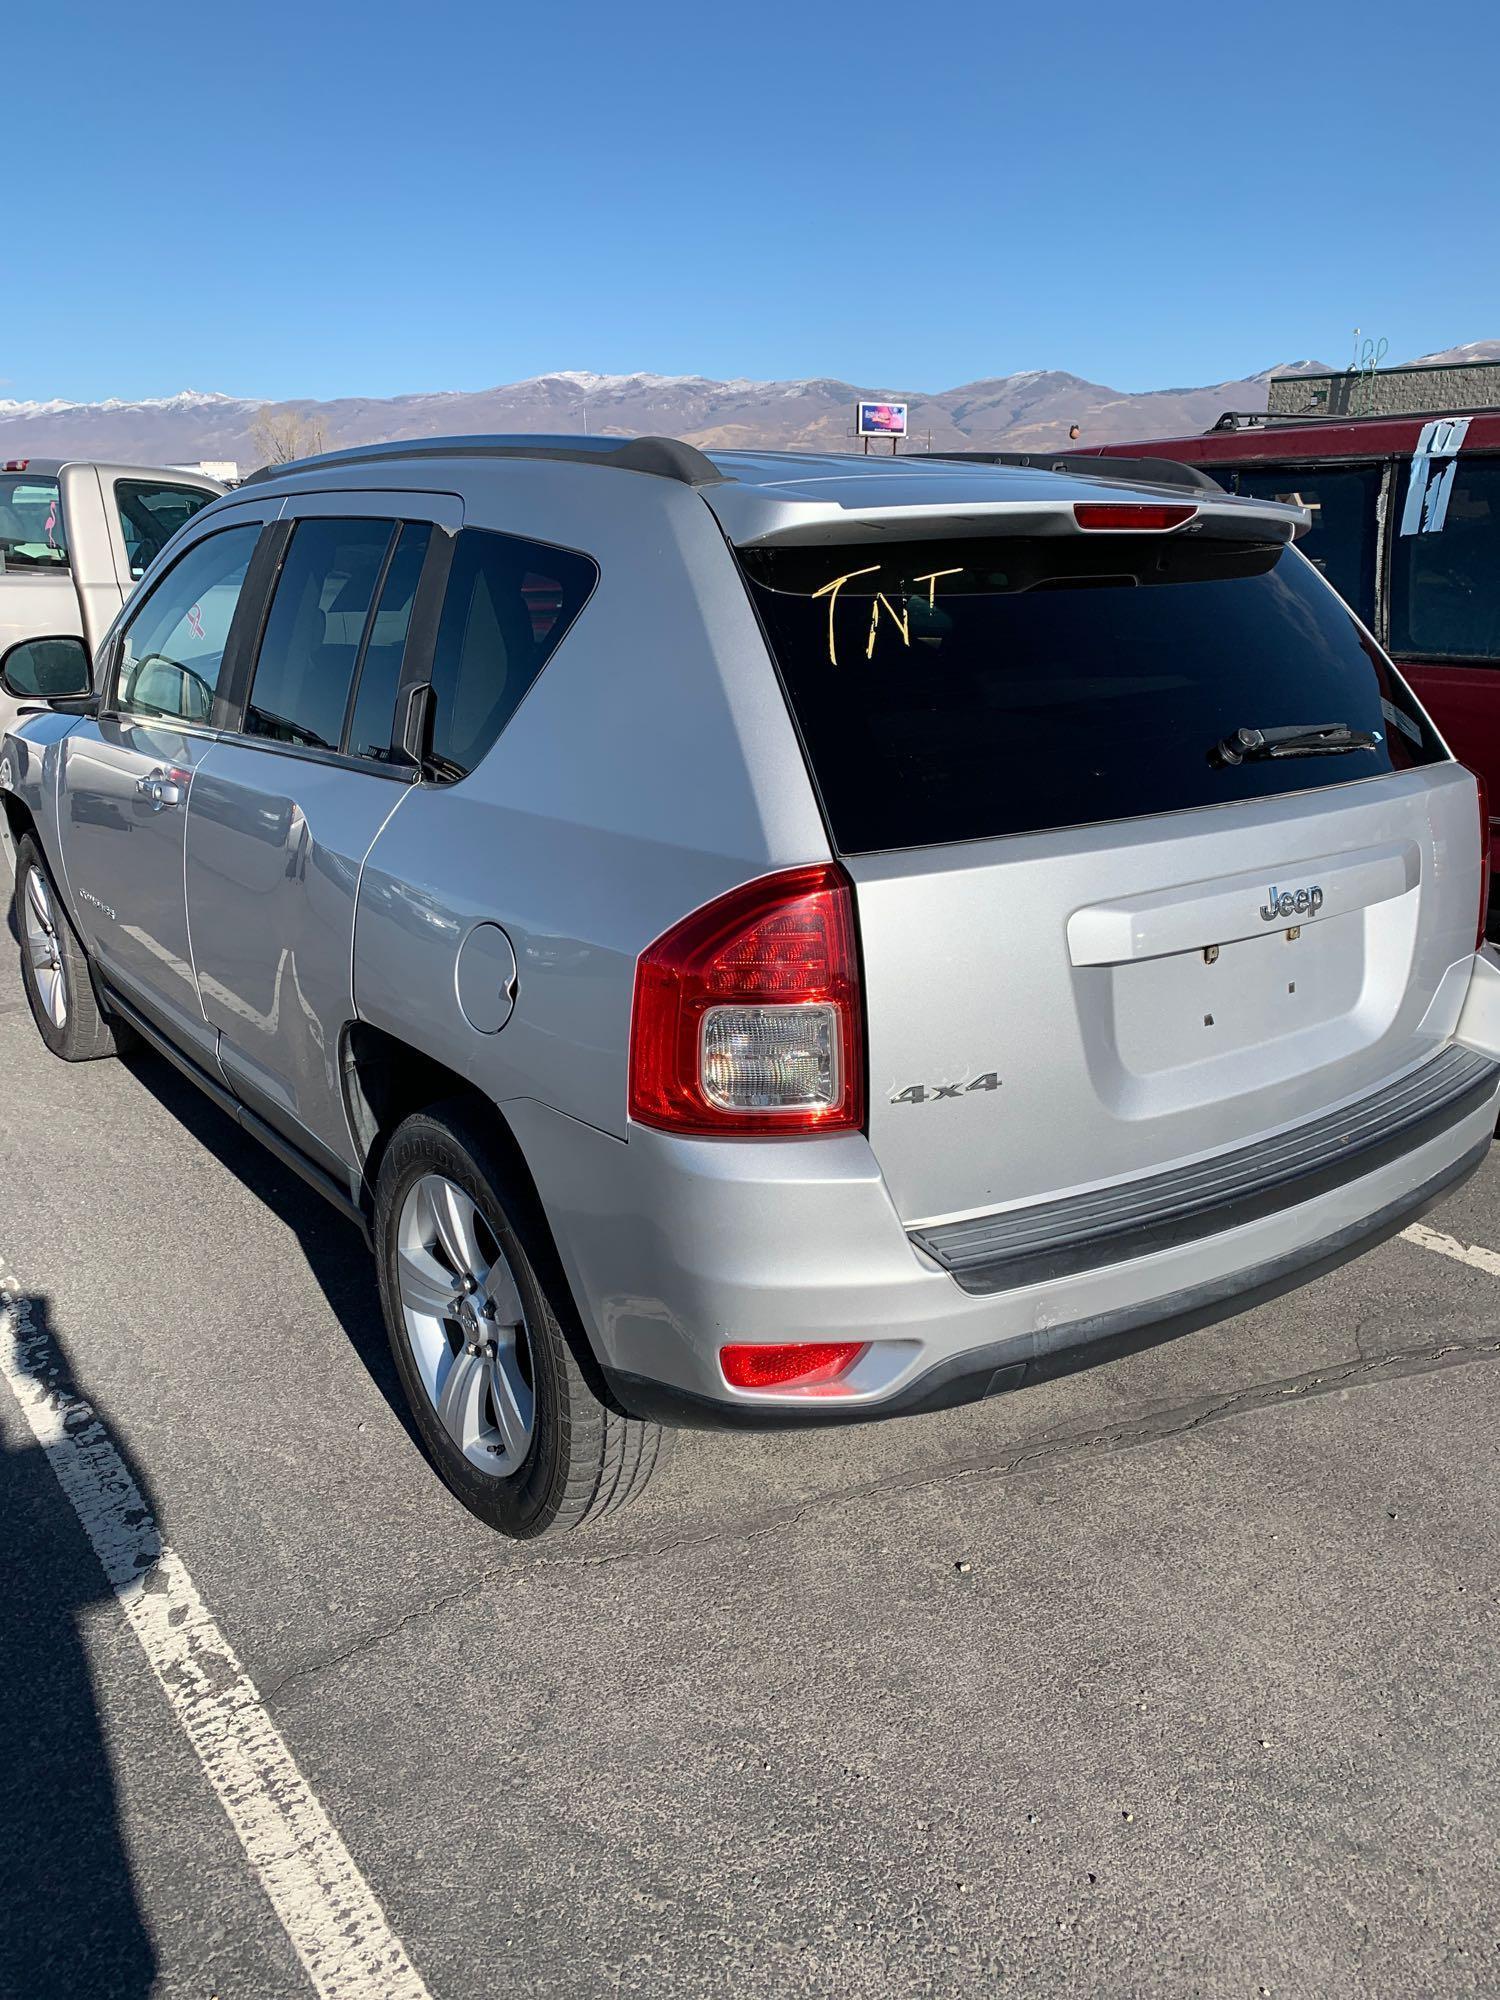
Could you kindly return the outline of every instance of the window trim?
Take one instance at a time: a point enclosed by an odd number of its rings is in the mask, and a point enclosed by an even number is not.
[[[98,714],[136,723],[151,723],[189,734],[215,737],[223,732],[218,716],[222,700],[221,689],[226,677],[226,663],[231,661],[256,581],[256,565],[266,538],[264,515],[258,511],[249,517],[218,520],[208,532],[189,541],[137,603],[133,598],[119,624],[107,636],[100,650],[110,649],[107,680],[101,690]],[[205,723],[140,711],[122,705],[118,699],[124,640],[159,592],[191,553],[223,534],[249,527],[258,531],[228,631],[210,718]]]

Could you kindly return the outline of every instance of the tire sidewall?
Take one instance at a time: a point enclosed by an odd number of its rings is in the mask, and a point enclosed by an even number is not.
[[[487,1524],[513,1536],[529,1537],[550,1524],[566,1477],[562,1445],[571,1414],[571,1395],[558,1324],[518,1229],[513,1198],[493,1165],[436,1117],[422,1113],[407,1120],[393,1138],[379,1169],[374,1206],[375,1252],[381,1301],[396,1366],[422,1443],[444,1480],[468,1509]],[[435,1172],[454,1182],[474,1200],[509,1264],[523,1304],[532,1367],[535,1414],[533,1434],[526,1458],[514,1474],[489,1478],[476,1469],[449,1437],[436,1414],[417,1369],[406,1331],[397,1275],[399,1222],[406,1197],[417,1180]]]

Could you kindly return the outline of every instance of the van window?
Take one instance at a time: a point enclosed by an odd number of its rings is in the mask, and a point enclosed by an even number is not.
[[[57,480],[23,475],[0,475],[0,573],[56,572],[68,569],[68,548]]]
[[[1038,539],[976,539],[742,550],[739,557],[783,678],[837,846],[851,852],[933,845],[1158,814],[1340,784],[1442,759],[1445,754],[1396,673],[1301,554],[1283,545],[1179,537],[1069,534]],[[1237,728],[1344,723],[1379,738],[1374,750],[1219,764],[1214,747]]]
[[[381,761],[392,760],[395,706],[412,609],[431,534],[428,524],[408,523],[402,528],[382,585],[361,664],[347,744],[348,753]]]
[[[116,507],[132,579],[139,579],[178,528],[211,501],[215,495],[196,488],[121,479],[114,482]]]
[[[1240,470],[1232,490],[1261,499],[1299,501],[1312,509],[1312,524],[1297,546],[1368,625],[1374,623],[1378,552],[1377,511],[1382,475],[1379,465],[1351,467],[1303,464],[1266,467],[1260,464]]]
[[[247,569],[261,532],[259,523],[236,526],[204,538],[185,552],[150,593],[124,629],[115,679],[114,706],[129,712],[201,724],[209,723],[225,648]]]
[[[585,555],[482,530],[466,529],[458,537],[439,623],[432,672],[434,709],[431,744],[432,763],[443,777],[462,778],[486,754],[590,595],[599,571]]]
[[[1403,467],[1394,505],[1391,537],[1390,640],[1392,652],[1422,660],[1500,662],[1500,457],[1465,458],[1461,453],[1454,463],[1453,479],[1439,529],[1408,535],[1400,533],[1410,477],[1410,464]]]
[[[285,553],[258,656],[242,727],[246,735],[303,747],[338,750],[358,652],[376,586],[396,524],[389,520],[317,518],[299,520]]]

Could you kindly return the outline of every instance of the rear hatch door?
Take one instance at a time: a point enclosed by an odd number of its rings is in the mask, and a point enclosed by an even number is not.
[[[1234,516],[1213,504],[1114,516],[1090,530],[1069,502],[1048,521],[1033,507],[1005,534],[994,517],[828,543],[780,535],[738,553],[791,701],[834,842],[857,888],[868,1019],[871,1141],[901,1216],[911,1225],[1089,1189],[1215,1153],[1318,1116],[1421,1064],[1452,1035],[1472,959],[1480,889],[1476,791],[1373,640],[1294,547],[1286,510]],[[1338,736],[1287,735],[1332,725]]]

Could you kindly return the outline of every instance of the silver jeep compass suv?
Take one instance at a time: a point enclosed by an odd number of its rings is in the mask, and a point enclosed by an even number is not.
[[[66,697],[52,639],[49,707],[17,725],[0,752],[27,991],[48,1046],[75,1061],[145,1037],[368,1233],[400,1374],[437,1469],[476,1514],[517,1536],[570,1525],[624,1501],[650,1476],[662,1420],[822,1422],[919,1410],[1019,1383],[1052,1353],[1232,1312],[1392,1231],[1478,1164],[1494,1131],[1500,1082],[1500,969],[1475,946],[1485,895],[1477,792],[1372,637],[1291,543],[1305,514],[1190,484],[925,460],[699,452],[668,440],[466,439],[371,447],[276,469],[204,509],[171,540]],[[0,670],[22,691],[38,682],[23,645]]]

